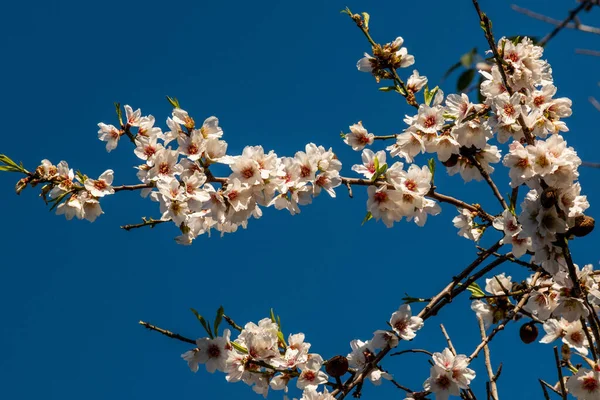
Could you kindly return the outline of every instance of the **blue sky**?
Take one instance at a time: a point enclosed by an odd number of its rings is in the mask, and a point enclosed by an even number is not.
[[[281,316],[285,332],[305,332],[313,350],[327,357],[348,352],[351,339],[369,339],[373,331],[382,328],[405,294],[429,298],[476,256],[473,244],[457,236],[451,221],[457,211],[447,206],[423,228],[404,222],[390,229],[375,221],[360,225],[365,213],[366,193],[358,187],[352,200],[341,187],[335,200],[322,196],[296,216],[270,209],[247,230],[223,237],[200,237],[191,248],[175,245],[173,225],[125,233],[118,225],[138,222],[141,216],[158,216],[158,206],[134,193],[121,193],[102,202],[105,214],[94,223],[66,220],[47,211],[34,189],[14,195],[15,175],[0,174],[0,203],[5,211],[0,236],[3,258],[0,285],[0,399],[136,399],[259,398],[244,384],[226,384],[223,374],[191,373],[179,356],[190,347],[143,329],[136,323],[142,319],[190,337],[201,337],[203,330],[189,311],[190,306],[211,317],[220,304],[239,324],[264,318],[272,306]],[[376,135],[402,131],[404,114],[412,112],[399,96],[379,92],[373,79],[356,71],[355,63],[370,47],[348,18],[338,12],[345,7],[370,13],[372,34],[381,43],[402,35],[419,71],[435,84],[460,55],[475,47],[486,47],[471,1],[410,1],[200,2],[114,1],[94,2],[56,1],[11,2],[3,6],[0,24],[4,57],[0,105],[5,123],[1,150],[32,169],[45,157],[56,163],[63,159],[92,177],[111,167],[116,171],[116,184],[136,183],[134,164],[138,162],[125,141],[109,155],[97,138],[97,122],[114,123],[115,100],[156,116],[162,128],[170,110],[164,95],[175,96],[198,121],[214,114],[220,119],[231,154],[239,154],[244,146],[260,144],[282,155],[292,155],[310,141],[334,149],[343,163],[345,176],[361,156],[343,145],[338,133],[359,120]],[[560,95],[572,98],[574,114],[567,122],[572,131],[565,136],[585,161],[599,161],[598,112],[586,101],[589,95],[600,97],[597,73],[600,59],[574,54],[574,47],[599,49],[598,37],[565,30],[546,49]],[[504,362],[499,395],[508,398],[540,397],[538,379],[555,380],[551,346],[521,344],[514,324],[491,344],[493,363]],[[441,351],[446,344],[437,326],[443,320],[459,352],[469,354],[477,343],[476,321],[466,299],[459,299],[429,323],[413,343],[402,345]],[[508,1],[479,1],[493,20],[496,35],[544,35],[552,27],[510,11]],[[449,178],[441,167],[435,181],[440,191],[499,210],[487,187]],[[429,374],[425,356],[410,354],[383,363],[405,385],[418,389]],[[598,231],[572,245],[577,264],[598,263]],[[581,183],[592,204],[588,214],[597,218],[600,170],[581,169]],[[519,1],[522,5],[562,19],[575,1]],[[388,384],[375,390],[367,383],[363,399],[399,396]],[[485,372],[479,359],[474,387],[484,397]],[[506,265],[505,271],[517,279],[525,276],[517,265]],[[441,84],[447,94],[454,90],[455,75]],[[507,192],[507,178],[498,173],[498,181]],[[599,16],[597,9],[583,21]]]

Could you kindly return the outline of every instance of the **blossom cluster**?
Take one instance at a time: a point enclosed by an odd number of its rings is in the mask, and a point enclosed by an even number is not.
[[[239,331],[237,338],[232,341],[230,329],[224,329],[222,336],[217,336],[216,327],[214,334],[210,327],[206,328],[209,336],[197,339],[195,348],[181,355],[193,372],[197,372],[200,364],[204,364],[208,372],[213,373],[217,371],[225,373],[227,382],[243,382],[266,398],[269,390],[282,390],[287,394],[292,381],[295,379],[295,387],[303,391],[302,399],[307,400],[319,399],[326,400],[334,398],[323,386],[338,385],[329,381],[330,376],[338,378],[350,371],[360,370],[373,360],[379,350],[396,347],[400,339],[412,340],[423,325],[423,319],[413,316],[409,305],[403,305],[393,313],[389,322],[392,330],[377,330],[370,341],[353,340],[350,344],[351,352],[345,357],[340,357],[345,361],[335,363],[333,358],[326,362],[320,354],[310,352],[311,344],[306,342],[304,333],[290,334],[286,341],[278,323],[274,317],[262,319],[256,324],[250,321],[242,328],[234,325]],[[368,374],[368,379],[375,385],[380,385],[383,379],[392,379],[391,375],[375,366]]]

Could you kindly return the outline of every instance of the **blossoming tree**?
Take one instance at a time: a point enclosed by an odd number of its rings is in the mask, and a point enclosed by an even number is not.
[[[37,187],[49,208],[67,219],[85,219],[93,222],[102,215],[102,200],[125,191],[135,191],[156,204],[157,216],[121,227],[127,231],[173,223],[179,231],[176,242],[184,246],[211,234],[224,235],[252,227],[253,219],[261,218],[266,208],[297,214],[320,196],[353,195],[356,190],[366,190],[368,197],[363,224],[372,219],[395,229],[404,220],[422,226],[442,212],[456,211],[452,221],[460,236],[477,243],[485,236],[496,240],[489,248],[479,247],[472,262],[462,270],[452,271],[453,277],[443,289],[427,299],[406,296],[395,312],[365,340],[352,340],[347,354],[324,358],[302,333],[284,332],[280,319],[274,312],[259,321],[239,324],[221,306],[214,319],[193,310],[206,335],[192,339],[140,320],[142,326],[190,345],[181,357],[195,373],[203,366],[209,373],[222,372],[228,382],[243,382],[265,398],[270,391],[300,390],[302,400],[341,399],[351,395],[360,397],[365,380],[377,385],[389,380],[409,399],[483,398],[500,399],[497,383],[501,370],[493,368],[488,345],[507,325],[519,320],[522,341],[563,344],[554,348],[557,376],[541,381],[543,394],[582,399],[600,399],[600,318],[600,285],[592,264],[576,265],[570,244],[594,230],[594,220],[586,214],[589,204],[578,179],[581,160],[564,137],[572,104],[554,84],[550,62],[544,58],[543,49],[527,37],[495,38],[489,18],[473,0],[483,33],[489,45],[490,68],[481,72],[481,103],[464,94],[446,94],[426,78],[402,37],[380,45],[371,34],[369,14],[343,10],[371,46],[357,64],[358,71],[372,75],[382,91],[393,92],[405,99],[407,114],[401,134],[375,135],[361,122],[352,122],[340,139],[358,153],[353,166],[344,169],[334,150],[310,142],[292,156],[281,156],[258,145],[245,147],[239,155],[231,152],[217,117],[201,118],[174,98],[167,97],[173,110],[162,129],[154,117],[128,105],[116,104],[116,122],[99,123],[98,137],[109,151],[132,151],[140,162],[135,166],[139,183],[115,185],[115,171],[108,169],[97,177],[72,169],[67,162],[45,159],[33,169],[0,154],[0,170],[21,175],[16,185],[17,195],[29,187]],[[471,308],[479,323],[481,340],[466,354],[458,353],[445,327],[440,328],[448,346],[437,349],[413,349],[410,343],[438,312],[464,293],[471,294]],[[430,356],[429,376],[420,388],[409,388],[382,364],[386,356],[398,356],[412,351]],[[460,176],[465,182],[484,181],[496,205],[493,209],[461,199],[436,186],[435,177],[445,173]],[[512,262],[530,275],[519,282],[497,268]],[[487,380],[487,394],[477,393],[470,386],[474,379]],[[486,369],[477,373],[469,365],[482,353]],[[494,176],[507,172],[511,187],[499,187]]]

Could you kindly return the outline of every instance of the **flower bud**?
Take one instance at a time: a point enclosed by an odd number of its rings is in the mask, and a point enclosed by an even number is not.
[[[327,373],[331,376],[335,378],[343,376],[348,370],[348,361],[346,357],[339,355],[333,357],[327,361],[325,369]]]
[[[557,202],[557,194],[555,189],[548,187],[544,189],[540,197],[541,205],[546,209],[548,209],[554,207]]]
[[[538,335],[538,329],[535,324],[534,322],[528,322],[521,326],[519,334],[521,339],[525,344],[529,344],[533,342],[537,339]]]
[[[571,352],[569,347],[566,343],[561,346],[561,357],[562,359],[567,361],[570,360],[571,354]]]
[[[582,237],[587,235],[592,232],[595,226],[595,220],[591,217],[583,215],[575,217],[575,225],[570,229],[568,233],[577,237]]]
[[[18,181],[15,187],[16,193],[18,195],[26,188],[29,182],[30,178],[28,177],[24,178],[23,178]]]

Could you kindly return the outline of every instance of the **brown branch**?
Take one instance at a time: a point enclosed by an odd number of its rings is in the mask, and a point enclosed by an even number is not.
[[[491,358],[489,348],[490,347],[486,344],[483,349],[484,351],[485,364],[489,378],[490,391],[490,395],[493,400],[498,400],[498,393],[495,375],[494,374],[491,363]],[[486,341],[487,337],[483,320],[480,316],[477,316],[478,322],[479,324],[482,341]]]
[[[575,49],[575,53],[580,54],[594,56],[600,57],[600,51],[591,50],[587,49]]]
[[[435,296],[431,300],[419,313],[417,316],[425,320],[436,315],[441,308],[450,302],[453,297],[467,289],[468,284],[458,285],[464,279],[478,266],[494,252],[502,246],[499,241],[486,251],[481,253],[474,261],[456,276],[452,280],[446,287]],[[381,350],[371,362],[367,363],[363,369],[354,376],[348,379],[343,386],[344,390],[337,389],[332,392],[332,396],[340,395],[339,400],[343,399],[354,388],[361,384],[368,375],[392,349],[388,346]]]
[[[528,293],[523,296],[519,302],[514,308],[510,314],[498,325],[496,327],[476,348],[473,352],[468,358],[469,362],[476,358],[479,353],[498,333],[504,329],[507,324],[522,308],[526,303],[530,296],[530,293]],[[531,285],[535,285],[541,274],[538,270],[532,279]]]
[[[444,203],[451,204],[459,208],[463,208],[478,214],[484,219],[489,221],[493,221],[494,217],[486,212],[478,205],[473,205],[452,197],[435,192],[435,188],[433,188],[424,196]],[[346,185],[368,186],[379,185],[388,185],[385,181],[373,181],[366,179],[341,177],[342,183]]]
[[[387,140],[396,139],[398,135],[396,134],[392,134],[390,135],[378,136],[374,136],[374,140]]]
[[[496,185],[487,171],[483,167],[479,161],[475,156],[469,156],[468,158],[471,163],[477,168],[480,173],[492,190],[496,198],[497,198],[504,210],[508,209],[508,206],[504,198]]]
[[[537,13],[525,8],[523,8],[513,4],[511,7],[514,11],[521,13],[530,17],[556,26],[556,28],[543,38],[538,44],[542,46],[555,36],[564,28],[573,29],[589,33],[600,34],[600,28],[595,27],[572,22],[580,11],[581,11],[591,2],[587,1],[584,1],[576,8],[570,11],[566,19],[562,21],[554,19],[542,14]]]
[[[146,217],[142,218],[143,222],[138,224],[130,224],[121,226],[121,229],[123,229],[127,231],[148,226],[152,228],[156,225],[166,222],[171,221],[169,220],[162,220],[158,219],[158,220],[150,218],[151,219],[146,219]]]
[[[600,102],[593,97],[591,95],[588,99],[593,106],[599,111],[600,111]]]
[[[456,355],[456,351],[448,334],[443,324],[440,324],[440,328],[447,342],[448,346],[448,347],[453,354]]]
[[[512,96],[514,92],[512,88],[510,87],[504,66],[505,62],[498,52],[498,48],[492,32],[492,25],[490,20],[485,13],[483,13],[479,5],[478,0],[472,0],[474,6],[476,10],[480,20],[482,28],[489,46],[492,51],[494,59],[502,78],[503,82],[508,94]],[[535,143],[535,139],[532,134],[530,129],[525,122],[523,115],[519,115],[518,121],[523,131],[524,136],[528,144],[532,145]]]
[[[153,183],[145,183],[147,184],[126,185],[117,186],[113,186],[113,188],[115,192],[124,191],[130,191],[139,190],[147,188],[151,188],[155,186],[155,184]]]
[[[554,346],[553,351],[554,349],[554,354],[555,358],[556,366],[558,373],[559,382],[561,390],[561,395],[564,400],[567,400],[567,392],[564,383],[561,363],[559,358],[557,346]]]
[[[158,327],[143,321],[139,321],[139,324],[150,330],[158,332],[170,338],[176,339],[181,341],[195,345],[196,345],[196,341],[180,335],[164,329]]]
[[[455,357],[457,354],[456,350],[443,324],[440,324],[440,326],[442,333],[447,341],[448,347],[451,352]],[[476,398],[471,388],[470,387],[465,390],[464,388],[462,391],[465,397],[471,400],[473,400]]]

